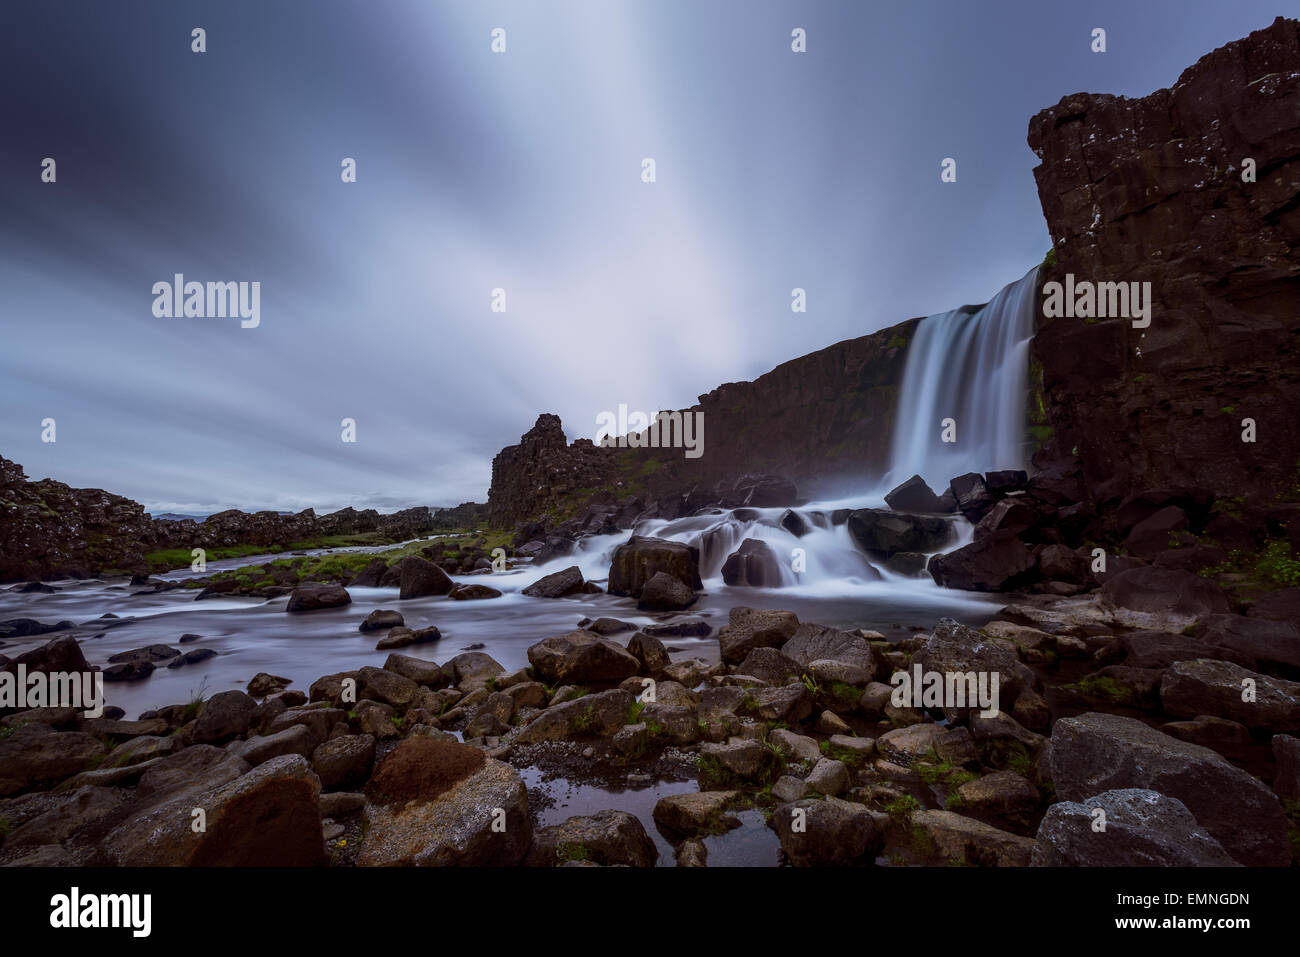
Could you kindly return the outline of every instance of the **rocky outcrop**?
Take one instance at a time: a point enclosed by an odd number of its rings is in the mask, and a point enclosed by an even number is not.
[[[1053,433],[1038,463],[1077,466],[1091,498],[1103,499],[1154,485],[1200,486],[1271,498],[1284,486],[1293,487],[1300,453],[1300,428],[1290,410],[1300,406],[1300,256],[1300,22],[1279,18],[1269,27],[1209,53],[1183,72],[1174,85],[1137,99],[1097,94],[1072,94],[1030,120],[1028,142],[1043,163],[1034,172],[1054,248],[1042,280],[1151,283],[1151,326],[1142,330],[1121,319],[1042,318],[1032,347]],[[1255,419],[1258,441],[1242,442],[1243,418]],[[1242,181],[1247,162],[1254,165],[1254,182]]]

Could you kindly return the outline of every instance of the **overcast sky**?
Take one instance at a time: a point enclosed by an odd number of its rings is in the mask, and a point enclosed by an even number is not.
[[[759,2],[755,0],[298,2],[3,2],[0,22],[0,451],[30,474],[126,494],[156,511],[444,504],[485,499],[492,457],[547,411],[560,414],[571,437],[593,434],[601,410],[683,408],[722,382],[751,379],[784,360],[914,317],[986,300],[1041,259],[1049,245],[1024,136],[1030,116],[1075,91],[1144,95],[1169,84],[1203,53],[1270,23],[1278,5],[1251,0],[1076,4],[1042,2]],[[188,280],[261,282],[260,326],[243,329],[237,319],[155,318],[153,285],[178,273]],[[807,314],[790,312],[791,288],[807,289]],[[792,28],[807,29],[807,54],[790,52]],[[1106,28],[1108,52],[1090,53],[1090,31]],[[939,182],[944,157],[958,160],[958,182]],[[205,28],[207,53],[191,53],[191,28]],[[342,158],[356,158],[357,183],[341,182]],[[57,182],[41,183],[43,158],[57,160]],[[41,442],[41,421],[56,419],[57,442]],[[341,441],[342,418],[356,419],[356,443]],[[495,27],[506,29],[506,53],[490,51]],[[657,182],[641,182],[643,158],[655,159]],[[496,287],[506,289],[506,313],[489,309]]]

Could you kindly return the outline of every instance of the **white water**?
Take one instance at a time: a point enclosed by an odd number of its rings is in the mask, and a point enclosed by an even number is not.
[[[931,316],[921,321],[909,347],[895,428],[890,471],[884,480],[885,491],[917,473],[939,494],[946,489],[951,478],[965,473],[1025,467],[1027,456],[1025,421],[1029,344],[1035,331],[1037,266],[1022,279],[1001,289],[987,305],[973,312],[967,307]],[[941,421],[949,417],[956,421],[956,443],[941,441]]]

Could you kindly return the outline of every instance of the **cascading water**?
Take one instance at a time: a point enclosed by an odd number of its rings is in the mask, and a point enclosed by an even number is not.
[[[890,473],[885,477],[885,490],[917,473],[937,492],[943,492],[951,478],[964,473],[1023,467],[1026,459],[1025,416],[1029,343],[1035,331],[1037,266],[1022,279],[1003,288],[982,308],[965,307],[927,317],[919,325],[909,348],[895,424]],[[941,420],[954,419],[957,441],[948,444],[941,439]]]
[[[968,472],[1023,466],[1026,456],[1025,417],[1028,346],[1035,330],[1037,267],[1020,280],[1005,287],[984,307],[967,307],[927,317],[919,325],[909,348],[896,418],[890,472],[851,498],[810,504],[794,510],[802,521],[786,522],[783,508],[716,511],[672,519],[640,522],[633,534],[666,538],[698,547],[705,593],[728,593],[733,601],[760,604],[771,589],[724,585],[722,565],[747,540],[757,540],[768,548],[779,583],[780,607],[797,607],[791,600],[815,600],[822,616],[828,601],[848,614],[860,613],[863,601],[900,610],[926,608],[948,614],[975,613],[992,599],[944,591],[913,563],[911,575],[865,556],[854,541],[845,518],[851,509],[883,506],[883,493],[914,474],[920,474],[936,492],[943,492],[952,477]],[[607,574],[613,550],[628,537],[622,533],[585,539],[574,554],[553,560],[536,572],[553,571],[577,562],[588,579],[600,580]],[[970,541],[972,526],[959,516],[952,516],[953,539],[942,548],[944,552]],[[956,420],[957,442],[942,443],[939,423],[947,417]]]

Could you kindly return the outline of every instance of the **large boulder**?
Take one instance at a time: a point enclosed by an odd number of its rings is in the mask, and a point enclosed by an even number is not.
[[[286,612],[303,612],[321,609],[342,607],[351,603],[351,597],[344,586],[336,583],[307,583],[294,588],[290,595],[286,608]]]
[[[933,552],[951,541],[953,533],[951,523],[945,518],[933,515],[918,515],[895,512],[887,509],[864,508],[853,511],[848,518],[848,529],[856,545],[870,556],[885,557],[901,552]]]
[[[70,636],[64,636],[23,652],[7,662],[0,670],[12,674],[17,674],[18,666],[23,665],[28,675],[36,672],[47,673],[59,672],[66,673],[83,673],[92,670],[85,658],[76,639]]]
[[[722,662],[739,663],[754,649],[767,647],[778,648],[792,638],[799,627],[798,619],[792,612],[777,610],[758,610],[741,606],[730,609],[729,624],[720,629],[718,637]]]
[[[24,724],[5,737],[0,737],[0,798],[35,787],[53,784],[86,769],[105,754],[103,745],[92,735],[80,732],[56,732],[46,724]]]
[[[1194,619],[1229,612],[1229,603],[1221,588],[1217,584],[1190,572],[1177,569],[1151,566],[1128,569],[1109,578],[1102,587],[1101,600],[1105,606],[1174,619]]]
[[[653,841],[638,818],[624,811],[603,810],[591,815],[571,817],[559,824],[536,830],[525,864],[529,866],[556,866],[568,862],[582,861],[604,866],[654,867],[657,862],[658,852]]]
[[[1009,712],[1022,691],[1035,687],[1036,679],[1031,669],[1020,661],[1015,644],[1010,641],[986,636],[949,618],[942,618],[924,643],[912,654],[912,667],[920,666],[923,672],[936,672],[944,675],[998,674],[999,710]]]
[[[1018,539],[1013,536],[989,535],[948,553],[934,556],[929,561],[927,569],[936,583],[943,587],[988,592],[1011,590],[1021,586],[1031,579],[1036,567],[1035,555]]]
[[[547,598],[559,598],[581,593],[585,581],[579,566],[575,565],[544,576],[522,590],[522,594],[532,597]]]
[[[1267,665],[1280,665],[1293,669],[1300,669],[1300,621],[1278,621],[1227,614],[1215,614],[1202,619],[1197,625],[1194,633],[1196,638],[1209,645],[1225,648],[1254,662],[1256,667]]]
[[[861,805],[830,797],[823,799],[805,799],[778,806],[772,813],[768,825],[776,832],[786,858],[796,867],[871,865],[884,845],[884,832],[880,824],[866,808]]]
[[[646,584],[659,572],[663,572],[679,581],[693,591],[703,587],[698,572],[699,558],[698,548],[681,543],[653,537],[634,536],[627,542],[617,547],[612,558],[607,589],[609,594],[639,598]]]
[[[643,586],[638,601],[638,608],[642,610],[663,611],[678,611],[683,610],[693,604],[697,597],[695,591],[679,580],[666,572],[658,571]]]
[[[320,784],[305,758],[297,754],[287,754],[270,760],[227,783],[203,791],[183,793],[143,811],[109,833],[101,846],[113,863],[125,866],[311,866],[325,863],[319,800]],[[195,807],[203,810],[204,829],[193,828]]]
[[[1154,790],[1181,801],[1202,825],[1241,864],[1285,867],[1290,861],[1286,817],[1276,796],[1259,780],[1230,764],[1212,750],[1173,738],[1131,718],[1093,712],[1056,721],[1051,739],[1050,758],[1052,781],[1060,800],[1082,802],[1108,790],[1134,788]]]
[[[1168,714],[1181,717],[1215,716],[1237,722],[1250,728],[1279,733],[1300,733],[1300,683],[1255,673],[1230,662],[1205,659],[1177,661],[1164,672],[1160,687],[1161,704]]]
[[[897,512],[930,514],[952,511],[952,508],[931,489],[921,476],[914,475],[885,495],[885,501],[889,508]]]
[[[517,771],[506,763],[486,758],[480,749],[422,734],[404,739],[378,764],[366,790],[365,831],[357,861],[359,866],[514,866],[522,860],[533,838],[524,784]]]
[[[454,583],[438,565],[419,556],[406,556],[399,561],[392,567],[398,571],[399,579],[399,596],[400,600],[430,596],[446,595],[453,589]]]
[[[978,820],[946,810],[924,810],[913,813],[911,820],[914,829],[918,829],[928,837],[936,858],[947,863],[957,862],[977,866],[1025,866],[1029,864],[1035,843],[1032,839],[1001,830]]]
[[[243,692],[231,690],[214,695],[203,704],[194,729],[193,739],[196,744],[217,744],[245,734],[252,724],[258,706],[255,700]]]
[[[1132,788],[1104,791],[1083,802],[1063,801],[1051,805],[1039,826],[1031,863],[1035,866],[1152,866],[1157,867],[1240,866],[1201,825],[1181,801],[1153,790]],[[1104,812],[1104,827],[1098,826],[1103,820],[1096,811]]]
[[[951,479],[950,490],[955,500],[958,509],[971,523],[977,523],[991,510],[999,497],[989,490],[983,476],[978,473],[968,473]]]
[[[745,539],[737,550],[730,555],[723,564],[721,572],[725,583],[730,586],[775,587],[780,586],[782,578],[780,565],[774,552],[768,544],[758,539]]]
[[[635,698],[631,693],[620,688],[594,694],[589,694],[548,707],[525,726],[511,733],[511,743],[520,745],[592,738],[609,738],[624,727]]]
[[[542,640],[528,648],[528,658],[536,676],[554,685],[617,682],[638,673],[641,664],[635,656],[614,642],[589,631],[577,630]]]
[[[661,797],[654,807],[653,818],[660,831],[671,840],[717,834],[741,826],[741,821],[726,812],[740,801],[741,792],[733,790],[689,792]]]

